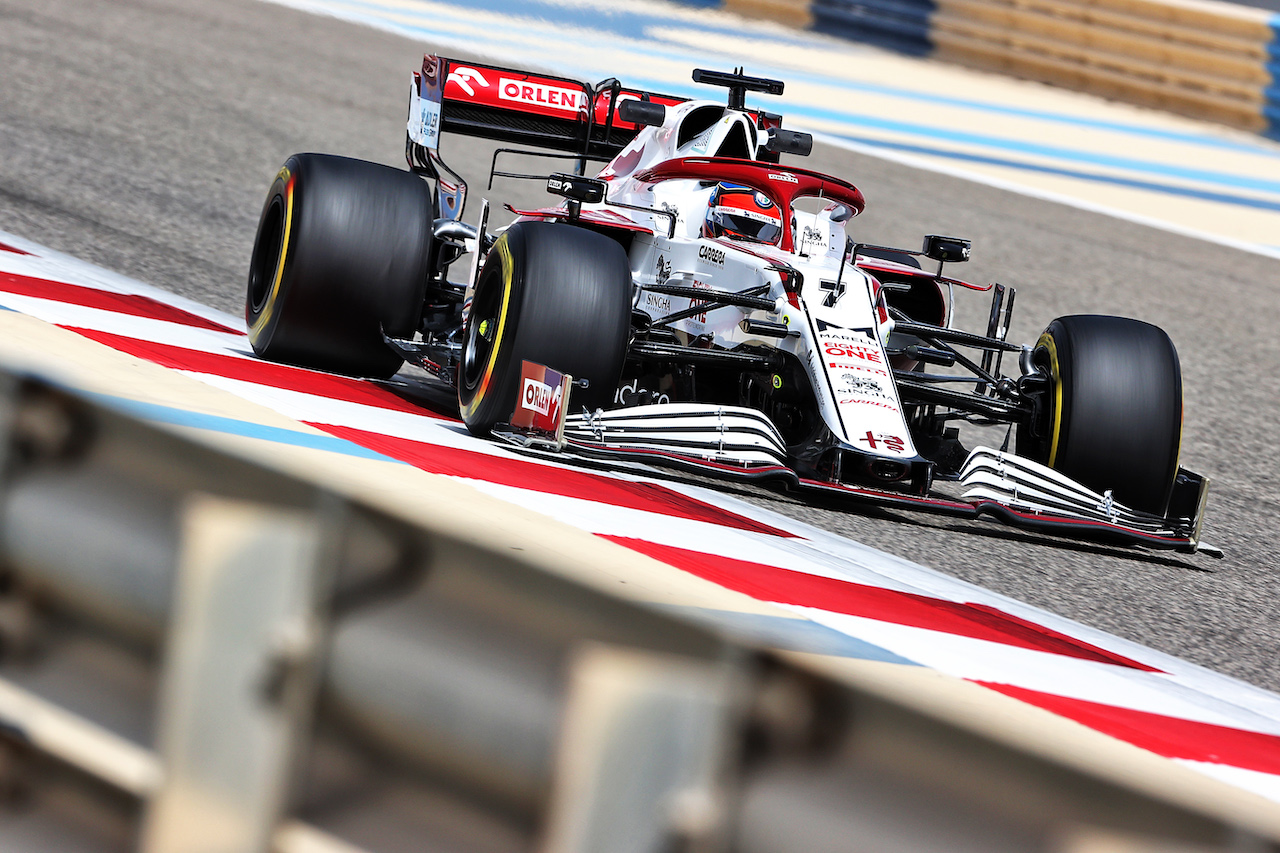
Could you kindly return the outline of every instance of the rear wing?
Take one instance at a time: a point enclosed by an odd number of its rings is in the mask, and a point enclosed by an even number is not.
[[[672,107],[689,99],[625,87],[617,79],[609,79],[594,87],[571,79],[426,54],[421,71],[413,72],[407,128],[406,156],[411,170],[439,180],[436,217],[460,218],[466,184],[439,157],[439,144],[442,133],[459,134],[572,154],[578,158],[578,174],[583,173],[586,160],[609,161],[637,135],[641,126],[621,120],[617,105],[628,99],[646,100]],[[781,116],[752,110],[761,129],[780,127]]]
[[[595,87],[567,78],[530,73],[514,69],[426,55],[421,72],[413,72],[413,90],[419,99],[436,101],[440,132],[455,133],[567,152],[589,159],[609,160],[637,134],[640,126],[620,120],[616,105],[627,99],[651,100],[671,107],[687,99],[623,87],[617,80],[607,80]]]

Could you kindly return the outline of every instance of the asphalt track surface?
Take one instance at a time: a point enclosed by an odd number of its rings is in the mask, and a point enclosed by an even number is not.
[[[1074,313],[1110,313],[1144,318],[1167,329],[1181,351],[1185,399],[1182,463],[1214,480],[1204,539],[1226,549],[1224,561],[1070,543],[983,523],[845,507],[813,507],[786,495],[741,490],[749,500],[1041,607],[1273,690],[1280,689],[1280,624],[1272,615],[1279,595],[1280,468],[1273,437],[1280,410],[1280,335],[1276,335],[1280,274],[1275,260],[819,145],[804,165],[848,177],[863,188],[869,205],[855,233],[864,241],[917,247],[923,232],[972,237],[975,259],[963,273],[976,282],[998,280],[1019,288],[1011,340],[1033,340],[1052,317]],[[265,190],[282,161],[294,151],[322,151],[402,165],[407,78],[430,45],[252,0],[0,0],[0,228],[227,311],[241,314],[246,267]],[[443,154],[471,180],[473,196],[530,205],[547,198],[531,186],[505,184],[483,192],[490,145],[447,139]],[[974,295],[961,304],[960,324],[974,329],[984,325],[986,298]]]

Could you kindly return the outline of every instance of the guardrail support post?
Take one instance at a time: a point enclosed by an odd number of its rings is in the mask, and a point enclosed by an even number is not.
[[[191,500],[185,512],[178,577],[162,675],[157,742],[163,773],[163,784],[148,806],[140,846],[145,853],[264,853],[285,806],[298,750],[314,704],[321,627],[316,604],[326,581],[322,527],[315,513],[200,496]]]
[[[732,749],[734,673],[729,664],[681,658],[591,644],[575,655],[551,801],[544,853],[621,853],[625,851],[691,850],[710,851],[725,849],[725,792]]]

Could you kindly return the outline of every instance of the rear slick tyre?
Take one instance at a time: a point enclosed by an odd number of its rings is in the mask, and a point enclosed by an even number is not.
[[[383,331],[394,337],[411,337],[417,329],[425,292],[432,231],[431,192],[426,182],[410,173],[379,164],[330,155],[299,154],[289,158],[270,188],[260,221],[250,266],[245,312],[251,345],[258,355],[271,360],[351,375],[387,378],[400,368],[404,359],[383,340]]]
[[[588,382],[588,388],[575,387],[569,396],[572,410],[605,408],[612,405],[625,357],[630,326],[631,282],[628,258],[620,244],[606,236],[576,226],[543,222],[517,222],[507,229],[492,248],[479,275],[464,332],[463,352],[458,381],[459,403],[464,422],[473,435],[487,436],[495,425],[512,417],[523,360],[528,360]]]
[[[1051,375],[1052,385],[1037,439],[1019,433],[1019,451],[1098,492],[1112,491],[1116,500],[1131,508],[1161,516],[1167,511],[1178,468],[1182,411],[1182,391],[1179,360],[1174,345],[1163,329],[1137,320],[1102,315],[1074,315],[1053,320],[1039,340],[1034,358]]]

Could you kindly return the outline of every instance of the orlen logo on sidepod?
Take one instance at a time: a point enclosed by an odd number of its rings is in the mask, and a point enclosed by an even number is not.
[[[580,91],[542,84],[516,80],[508,78],[499,79],[498,90],[500,99],[535,105],[571,112],[586,108],[586,95]]]

